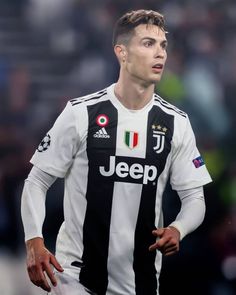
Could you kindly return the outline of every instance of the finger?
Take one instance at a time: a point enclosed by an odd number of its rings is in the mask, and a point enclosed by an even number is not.
[[[44,269],[53,286],[56,286],[57,285],[57,281],[52,269],[50,265],[46,263],[44,266]]]
[[[50,261],[53,266],[60,272],[63,272],[64,270],[55,257],[56,256],[51,255],[50,257]]]
[[[152,234],[157,237],[161,237],[164,233],[164,229],[163,228],[159,228],[159,229],[154,230],[153,229]]]
[[[149,247],[149,251],[153,251],[157,249],[156,243],[154,244],[153,244]]]
[[[32,270],[30,266],[27,266],[27,271],[30,278],[30,280],[33,276]]]
[[[169,248],[173,248],[171,247],[176,248],[178,247],[178,243],[171,238],[169,240],[168,238],[165,244],[164,243],[162,247],[165,251],[166,250]]]
[[[166,247],[165,248],[163,252],[164,255],[169,254],[171,252],[173,252],[171,255],[179,251],[179,244],[174,244],[170,245]]]
[[[163,249],[165,253],[169,252],[170,251],[178,251],[178,246],[176,245],[171,245],[167,247],[166,247]]]
[[[31,281],[35,284],[37,283],[35,282],[39,280],[39,276],[38,272],[39,270],[39,266],[37,266],[37,264],[30,264],[32,265],[28,265],[27,268],[28,273]]]
[[[162,254],[164,254],[164,256],[170,256],[175,254],[179,251],[176,249],[172,250],[170,250]]]
[[[158,249],[162,249],[163,248],[170,243],[170,238],[169,236],[165,236],[163,237],[158,240],[157,240],[156,244]]]
[[[40,287],[44,290],[48,292],[52,291],[51,290],[51,288],[49,284],[43,271],[41,270],[40,269],[39,276],[39,277],[37,281],[36,280],[36,285]]]
[[[30,278],[32,283],[39,287],[40,287],[46,291],[48,291],[48,293],[51,289],[43,272],[41,264],[40,266],[35,265],[35,266],[30,267],[28,271]]]
[[[157,249],[161,251],[162,251],[163,248],[162,241],[160,245],[160,240],[157,241],[157,242],[153,244],[149,247],[149,251],[152,251]]]
[[[171,238],[167,236],[168,237],[164,237],[160,239],[155,243],[149,247],[149,250],[152,251],[156,249],[157,249],[162,252],[164,251],[166,246],[168,247],[169,246],[173,245],[170,241]]]

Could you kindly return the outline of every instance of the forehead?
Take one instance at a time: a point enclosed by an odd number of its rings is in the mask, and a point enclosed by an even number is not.
[[[166,40],[166,33],[159,27],[158,26],[149,24],[150,25],[144,24],[139,24],[134,30],[134,34],[133,38],[140,39],[147,37],[148,39],[148,37],[160,40]]]

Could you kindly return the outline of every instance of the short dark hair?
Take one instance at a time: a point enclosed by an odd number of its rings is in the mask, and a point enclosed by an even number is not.
[[[164,16],[158,12],[157,11],[140,9],[142,10],[137,10],[129,12],[128,12],[121,17],[116,23],[113,32],[113,47],[117,44],[122,43],[127,44],[133,34],[135,27],[136,27],[141,24],[154,25],[158,26],[158,27],[164,31],[165,31],[165,23]]]

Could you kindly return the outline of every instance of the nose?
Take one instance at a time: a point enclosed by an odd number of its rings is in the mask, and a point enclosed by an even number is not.
[[[162,58],[163,59],[165,57],[166,53],[165,49],[159,45],[158,45],[155,52],[155,58]]]

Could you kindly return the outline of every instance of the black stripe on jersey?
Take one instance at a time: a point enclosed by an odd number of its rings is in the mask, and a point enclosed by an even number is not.
[[[79,98],[71,99],[70,101],[72,105],[73,106],[77,105],[81,103],[96,99],[98,99],[107,94],[107,90],[106,89],[101,91],[100,91],[96,93],[93,95],[83,97]]]
[[[102,183],[101,178],[103,178],[99,171],[99,167],[104,165],[104,163],[110,156],[115,156],[116,146],[117,120],[118,117],[116,109],[109,100],[92,105],[88,106],[87,105],[89,121],[87,143],[88,169],[88,180],[86,197],[87,201],[87,206],[83,230],[83,239],[84,249],[82,259],[84,266],[81,270],[80,275],[80,281],[85,287],[99,295],[105,295],[108,283],[107,261],[108,257],[109,242],[110,224],[114,182],[106,181]],[[109,121],[108,125],[105,128],[110,137],[105,139],[100,139],[93,136],[101,127],[97,125],[96,121],[97,115],[104,114],[108,117]]]
[[[172,110],[184,117],[187,117],[187,114],[176,107],[170,104],[159,97],[155,94],[154,95],[155,99],[153,100],[159,102],[160,104],[168,109]]]
[[[154,243],[156,239],[152,234],[152,232],[155,228],[155,214],[156,194],[157,186],[150,183],[147,185],[143,185],[139,210],[135,233],[134,258],[133,267],[135,274],[136,295],[156,295],[157,291],[157,281],[155,263],[156,251],[149,252],[148,247]],[[158,169],[157,180],[165,167],[167,158],[171,149],[171,142],[173,134],[174,116],[166,113],[158,106],[153,106],[149,113],[147,128],[147,136],[146,159],[148,162],[152,162]],[[165,135],[165,142],[163,151],[157,154],[154,149],[157,144],[157,138],[153,134],[152,125],[158,125],[165,126],[168,130]]]

